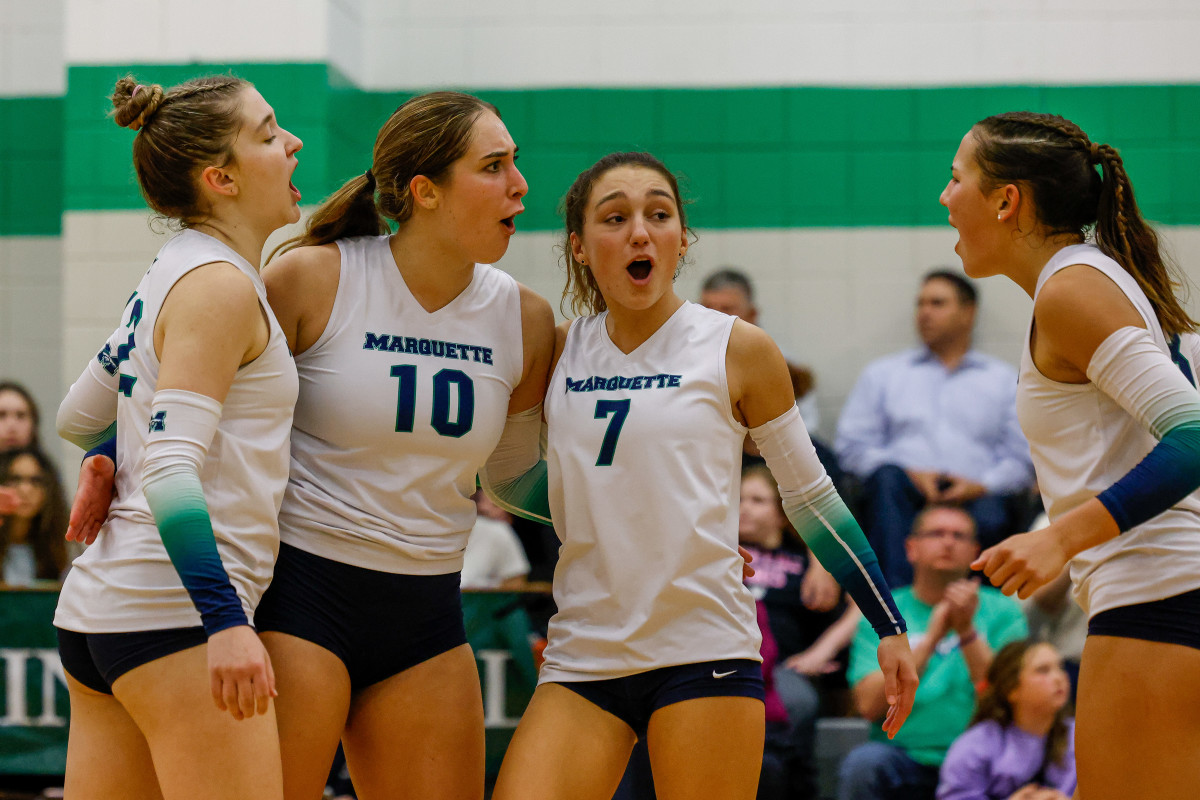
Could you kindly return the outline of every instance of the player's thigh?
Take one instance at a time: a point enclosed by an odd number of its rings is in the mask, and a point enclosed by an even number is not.
[[[1080,796],[1088,800],[1125,800],[1132,797],[1153,797],[1157,800],[1186,800],[1200,795],[1200,650],[1189,647],[1113,636],[1090,636],[1085,646],[1081,668],[1076,717],[1076,757]]]
[[[68,675],[67,682],[71,709],[65,776],[65,799],[70,800],[125,800],[132,798],[155,800],[162,797],[148,746],[144,736],[127,712],[113,696],[95,691],[81,684]]]
[[[492,800],[610,800],[619,783],[636,739],[634,732],[626,723],[563,685],[547,682],[538,687],[523,715],[504,758]]]
[[[698,797],[720,798],[724,800],[751,800],[755,798],[762,762],[765,733],[765,714],[763,701],[748,697],[718,697],[684,700],[658,709],[650,718],[647,740],[657,797],[661,800],[687,800]]]
[[[320,645],[286,633],[263,631],[261,638],[270,655],[276,678],[277,697],[274,701],[278,726],[285,799],[290,800],[309,800],[320,797],[327,783],[331,766],[349,714],[351,690],[349,676],[341,659]]]
[[[478,671],[470,645],[460,645],[357,692],[353,698],[343,742],[351,777],[360,800],[405,800],[469,800],[483,797],[484,771],[484,716]]]
[[[113,681],[114,695],[146,737],[164,800],[181,800],[200,797],[217,799],[254,797],[258,800],[282,800],[282,780],[274,704],[264,713],[240,721],[216,707],[211,694],[206,644],[167,655],[136,667]]]

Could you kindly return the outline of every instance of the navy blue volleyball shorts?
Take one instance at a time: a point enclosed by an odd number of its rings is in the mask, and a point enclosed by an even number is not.
[[[1088,635],[1111,636],[1182,645],[1200,650],[1200,588],[1160,600],[1120,607],[1098,613],[1089,620]]]
[[[408,575],[369,570],[321,557],[282,543],[272,580],[255,613],[255,628],[260,632],[279,631],[321,646],[340,658],[349,673],[352,691],[358,691],[466,643],[458,572],[439,575]]]
[[[137,667],[171,654],[205,644],[207,638],[202,626],[121,633],[82,633],[56,628],[61,661],[65,671],[78,682],[95,691],[112,695],[112,684],[121,676]]]
[[[765,694],[760,661],[735,659],[694,663],[660,668],[620,678],[557,682],[625,722],[641,740],[645,737],[650,718],[655,711],[672,704],[691,699],[714,697],[748,697],[763,701]]]

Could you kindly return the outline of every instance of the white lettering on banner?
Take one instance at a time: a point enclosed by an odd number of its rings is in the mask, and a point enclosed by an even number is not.
[[[56,690],[59,685],[66,689],[66,678],[57,651],[53,649],[0,648],[0,661],[4,662],[4,680],[5,714],[0,719],[0,726],[55,727],[66,727],[67,719],[56,713]],[[30,717],[27,700],[28,664],[33,660],[41,663],[41,713],[36,717]]]
[[[484,672],[483,691],[485,714],[485,728],[515,728],[519,722],[519,718],[511,718],[506,715],[506,664],[512,658],[508,650],[480,650],[475,653],[476,658],[484,663]]]
[[[5,713],[0,719],[0,727],[66,727],[68,720],[56,712],[58,691],[66,691],[66,678],[58,653],[55,649],[13,648],[0,648],[0,660],[4,665],[2,674],[4,683]],[[515,728],[520,718],[509,717],[506,712],[507,694],[507,666],[512,657],[510,651],[497,649],[477,650],[476,657],[483,665],[483,690],[485,714],[485,726],[489,728]],[[32,716],[27,696],[30,673],[28,666],[32,662],[40,662],[40,695],[41,707],[37,716]]]

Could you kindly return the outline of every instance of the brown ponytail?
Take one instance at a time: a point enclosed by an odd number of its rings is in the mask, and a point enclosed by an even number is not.
[[[1059,116],[1029,112],[1014,112],[987,117],[972,128],[977,145],[976,158],[985,179],[985,189],[1016,182],[1029,187],[1040,222],[1048,229],[1048,234],[1075,234],[1085,238],[1090,230],[1099,249],[1122,266],[1136,281],[1148,298],[1167,337],[1193,330],[1198,324],[1185,312],[1175,293],[1182,284],[1174,267],[1163,254],[1157,234],[1141,215],[1131,184],[1118,151],[1109,145],[1092,143],[1079,126]]]
[[[383,125],[376,138],[371,169],[350,180],[323,202],[307,221],[305,233],[283,243],[271,254],[271,258],[296,247],[328,244],[342,238],[367,235],[384,235],[390,231],[389,220],[398,225],[407,221],[413,213],[414,201],[409,188],[413,178],[422,175],[436,182],[443,178],[453,163],[465,154],[470,145],[475,121],[485,111],[499,116],[498,110],[491,104],[465,93],[444,91],[419,95],[403,103]]]

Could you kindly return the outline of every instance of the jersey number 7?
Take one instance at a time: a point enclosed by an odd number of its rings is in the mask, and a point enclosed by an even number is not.
[[[602,443],[596,466],[608,466],[612,464],[619,435],[629,411],[631,400],[598,400],[594,416],[595,419],[605,419],[611,415]]]

